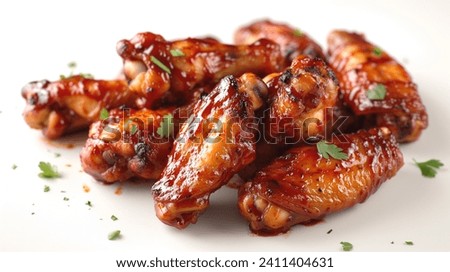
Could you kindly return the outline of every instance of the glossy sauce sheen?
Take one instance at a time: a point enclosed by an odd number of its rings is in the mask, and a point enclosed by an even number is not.
[[[265,135],[260,135],[256,150],[256,160],[239,172],[239,176],[246,180],[254,176],[257,171],[294,144],[301,144],[312,137],[324,136],[327,132],[331,132],[331,115],[337,102],[338,84],[334,74],[322,59],[300,55],[294,59],[291,65],[282,72],[268,75],[264,78],[268,89],[267,105],[261,113],[265,126],[260,125],[259,132],[265,131]]]
[[[228,76],[221,80],[214,90],[201,101],[194,106],[193,114],[188,122],[183,125],[171,152],[167,165],[163,172],[159,181],[152,188],[155,204],[156,214],[161,221],[169,225],[179,228],[184,228],[191,223],[195,223],[200,213],[208,207],[210,194],[228,182],[230,178],[246,165],[253,161],[255,157],[255,147],[254,138],[250,128],[255,124],[252,102],[245,91],[255,89],[245,82],[245,76],[237,79],[232,76]],[[256,82],[254,86],[258,86],[260,82]]]
[[[323,60],[318,58],[313,59],[307,56],[301,55],[294,59],[290,67],[281,73],[269,75],[264,79],[267,84],[269,92],[269,121],[267,134],[275,138],[277,142],[295,141],[296,142],[320,135],[324,135],[327,119],[326,115],[333,107],[337,103],[338,83],[332,71],[327,66]]]
[[[344,100],[351,108],[356,115],[374,115],[374,123],[370,126],[384,126],[390,129],[400,142],[410,142],[418,139],[422,130],[426,128],[428,124],[427,114],[416,87],[407,71],[401,65],[384,51],[375,53],[379,48],[365,40],[364,35],[342,31],[334,31],[328,36],[329,54],[329,63],[335,70],[340,81]],[[378,84],[383,84],[387,90],[385,98],[381,100],[370,100],[367,96],[367,91]]]
[[[123,75],[120,80],[94,80],[78,75],[52,82],[46,81],[32,82],[23,88],[22,95],[28,103],[23,115],[30,127],[41,129],[46,137],[53,139],[70,132],[85,128],[91,123],[88,139],[80,154],[82,168],[97,180],[108,183],[137,179],[156,182],[152,188],[157,217],[164,223],[181,229],[197,221],[200,214],[208,208],[210,195],[228,182],[237,172],[247,182],[240,184],[238,199],[239,210],[250,223],[251,230],[260,235],[272,235],[288,231],[294,224],[314,224],[330,213],[341,211],[365,200],[402,167],[404,160],[396,142],[415,141],[427,124],[427,115],[414,84],[404,68],[384,52],[375,54],[375,46],[366,41],[362,35],[340,31],[333,31],[329,37],[330,63],[337,74],[340,85],[326,63],[321,47],[305,34],[288,25],[262,20],[243,27],[236,32],[235,41],[240,45],[226,45],[212,38],[166,41],[162,36],[148,32],[138,34],[129,40],[122,40],[117,43],[117,51],[123,60]],[[360,128],[377,127],[351,134],[341,134],[338,127],[330,128],[337,136],[329,137],[332,144],[341,148],[350,157],[344,160],[326,159],[318,154],[317,147],[299,140],[327,137],[328,114],[335,116],[353,115],[344,131],[355,131]],[[373,101],[367,98],[366,91],[377,84],[383,84],[388,90],[386,99]],[[174,127],[171,135],[161,135],[158,129],[168,114],[172,114]],[[256,143],[257,136],[265,132],[276,141]],[[109,117],[99,121],[100,112],[105,107],[109,112]],[[264,117],[261,123],[254,116]],[[338,83],[341,90],[338,96]]]
[[[294,59],[300,55],[306,55],[312,58],[318,57],[325,60],[325,55],[320,46],[307,35],[299,30],[285,24],[273,22],[268,20],[261,21],[258,21],[238,29],[235,33],[234,41],[238,44],[250,44],[258,40],[263,38],[271,40],[275,42],[280,46],[282,54],[285,60],[284,65],[285,67],[289,66]]]
[[[332,143],[341,148],[350,157],[346,160],[326,159],[319,155],[315,145],[292,148],[257,173],[255,178],[248,182],[240,189],[238,202],[241,213],[250,223],[251,230],[257,233],[268,235],[272,235],[288,231],[291,226],[323,218],[327,214],[340,211],[362,202],[377,190],[382,183],[396,174],[403,164],[403,157],[394,136],[385,128],[366,130],[354,134],[342,135],[333,137]]]
[[[104,108],[110,109],[122,106],[127,106],[131,107],[135,105],[135,97],[133,93],[129,92],[127,82],[122,80],[110,80],[112,81],[88,79],[82,76],[74,76],[52,82],[46,80],[32,82],[23,87],[22,94],[27,103],[23,114],[25,120],[30,127],[37,129],[42,129],[45,136],[52,139],[57,138],[66,133],[85,128],[87,128],[91,122],[98,120],[101,109]]]
[[[107,183],[113,183],[119,181],[124,181],[133,178],[152,180],[158,179],[167,162],[167,157],[172,147],[173,141],[173,137],[163,137],[158,134],[157,130],[163,120],[164,115],[172,113],[172,109],[153,110],[143,109],[138,111],[129,109],[123,110],[116,109],[111,111],[108,119],[102,121],[98,121],[92,124],[89,133],[89,137],[85,145],[80,154],[81,163],[85,172],[91,175],[98,180]]]
[[[148,32],[138,34],[130,40],[123,40],[118,42],[117,47],[118,54],[124,59],[124,68],[125,74],[130,81],[130,89],[146,99],[144,106],[151,107],[159,99],[171,93],[181,96],[189,96],[190,90],[207,84],[216,83],[225,76],[230,75],[238,76],[244,73],[249,72],[264,75],[282,70],[283,66],[283,59],[278,45],[271,41],[262,39],[250,45],[241,45],[237,46],[223,44],[211,38],[199,39],[190,38],[171,42],[165,40],[162,36]],[[155,63],[154,58],[160,61],[168,70],[163,69]],[[182,56],[172,56],[172,51],[181,52]]]

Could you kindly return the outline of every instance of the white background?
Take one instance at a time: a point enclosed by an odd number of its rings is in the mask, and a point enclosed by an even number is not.
[[[450,251],[450,148],[449,144],[450,130],[447,120],[450,115],[449,57],[450,43],[448,32],[450,1],[238,1],[122,1],[2,1],[0,5],[0,76],[1,80],[0,117],[0,251],[31,251],[142,250],[158,252],[179,250],[186,251],[339,251],[341,240],[353,243],[355,251]],[[417,84],[430,117],[430,125],[418,142],[401,146],[405,156],[405,165],[399,173],[366,202],[347,211],[327,217],[323,223],[311,227],[297,226],[287,234],[274,237],[258,237],[249,233],[245,220],[241,218],[236,207],[236,191],[225,188],[211,196],[212,205],[196,224],[182,231],[171,228],[159,222],[155,216],[150,191],[151,184],[123,184],[121,196],[114,193],[119,185],[103,186],[81,171],[78,154],[86,136],[82,133],[51,144],[44,140],[40,132],[29,129],[22,120],[21,112],[25,104],[20,95],[21,87],[31,80],[47,79],[54,80],[61,74],[68,73],[67,62],[76,61],[81,72],[94,74],[98,78],[113,78],[121,68],[121,60],[114,51],[117,40],[131,37],[140,30],[160,33],[168,39],[212,35],[231,43],[234,29],[260,17],[286,22],[303,30],[325,47],[326,36],[333,29],[339,28],[364,32],[369,39],[379,45],[405,65]],[[412,162],[413,157],[419,161],[435,158],[447,164],[434,179],[423,178]],[[57,166],[64,177],[54,180],[45,180],[38,178],[38,161],[49,161]],[[108,233],[119,228],[124,235],[118,241],[108,241]],[[75,148],[69,150],[61,146],[66,143],[75,143]],[[82,192],[83,183],[92,188],[89,193]],[[43,192],[44,184],[52,188],[47,194]],[[414,241],[414,246],[403,245],[406,240]],[[84,204],[88,200],[94,205],[91,209]],[[118,221],[109,220],[112,214],[118,217]],[[61,157],[55,158],[54,152],[61,153]],[[19,167],[15,170],[11,169],[13,164]]]

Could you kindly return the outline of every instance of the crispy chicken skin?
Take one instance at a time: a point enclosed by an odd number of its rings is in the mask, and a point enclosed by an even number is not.
[[[417,90],[417,86],[412,81],[411,77],[404,68],[388,54],[366,40],[363,35],[337,30],[330,33],[328,37],[329,55],[329,63],[335,70],[340,82],[344,100],[351,108],[356,115],[375,115],[372,126],[381,127],[388,127],[397,138],[398,142],[410,142],[418,139],[422,130],[428,126],[428,117]],[[384,99],[378,100],[370,100],[366,92],[379,84],[384,85],[387,91]]]
[[[181,128],[169,157],[167,165],[160,178],[152,189],[155,202],[156,214],[161,221],[167,224],[181,229],[197,221],[198,216],[208,207],[210,194],[226,184],[231,178],[235,174],[246,165],[253,161],[255,157],[255,143],[253,130],[256,126],[254,111],[261,106],[267,91],[264,82],[252,74],[245,74],[238,78],[229,75],[223,79],[210,94],[196,104],[190,118]]]
[[[124,73],[130,81],[130,89],[142,98],[141,105],[147,107],[152,107],[156,101],[167,96],[175,95],[180,98],[185,96],[189,100],[190,91],[195,88],[200,87],[206,84],[216,83],[222,78],[228,75],[238,76],[247,72],[255,73],[262,76],[271,73],[282,70],[283,59],[278,45],[271,41],[262,39],[250,45],[241,45],[237,46],[223,44],[212,38],[198,39],[191,38],[169,42],[159,35],[147,32],[138,34],[130,40],[120,40],[117,45],[117,51],[124,61]]]
[[[283,72],[270,74],[264,78],[268,87],[268,106],[262,115],[263,124],[258,130],[266,132],[260,136],[256,148],[256,159],[238,173],[240,177],[247,180],[252,177],[256,172],[275,158],[294,145],[302,144],[311,138],[324,137],[333,129],[331,125],[333,110],[337,100],[338,84],[334,74],[320,58],[313,58],[302,55],[294,59],[291,65]]]
[[[307,55],[313,58],[319,57],[325,60],[325,55],[322,50],[321,47],[306,34],[288,25],[267,20],[261,20],[239,28],[235,33],[234,39],[237,44],[250,44],[258,40],[263,38],[271,40],[279,44],[283,56],[285,60],[284,65],[286,68],[298,55]]]
[[[333,72],[325,63],[322,59],[317,58],[313,59],[307,56],[301,55],[294,59],[290,67],[281,73],[268,75],[264,79],[268,87],[269,95],[269,105],[267,131],[268,138],[275,138],[275,142],[288,143],[297,143],[302,140],[304,141],[311,137],[324,136],[327,122],[330,118],[327,118],[327,114],[330,114],[337,100],[338,88],[338,83]]]
[[[341,148],[348,156],[347,160],[327,159],[318,154],[316,146],[306,146],[293,148],[257,173],[256,177],[240,188],[238,204],[242,215],[249,221],[251,230],[262,235],[273,235],[288,231],[291,226],[323,218],[327,214],[337,212],[353,206],[364,201],[379,188],[382,183],[396,174],[403,164],[403,158],[395,137],[385,128],[375,128],[368,131],[362,130],[354,134],[333,136],[332,143]]]
[[[130,107],[135,104],[135,98],[133,93],[129,92],[127,82],[122,80],[96,80],[83,77],[78,75],[52,82],[46,80],[31,82],[22,88],[22,95],[27,104],[23,113],[24,118],[26,122],[31,128],[42,129],[43,134],[50,139],[54,139],[71,132],[86,128],[94,121],[98,120],[101,109],[104,108],[110,109],[124,105]]]
[[[96,122],[91,125],[88,139],[80,154],[81,163],[85,172],[91,175],[98,180],[107,183],[112,183],[120,181],[124,181],[133,178],[137,178],[149,180],[154,180],[158,179],[167,162],[167,157],[172,147],[173,141],[173,137],[161,137],[157,131],[165,115],[172,113],[172,109],[149,110],[147,109],[136,110],[126,109],[116,109],[111,111],[108,119]]]

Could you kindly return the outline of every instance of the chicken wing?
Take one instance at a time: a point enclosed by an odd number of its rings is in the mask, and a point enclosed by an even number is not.
[[[108,109],[123,106],[131,107],[135,105],[135,95],[131,92],[129,92],[127,82],[122,80],[95,80],[78,75],[52,82],[46,80],[31,82],[22,89],[22,95],[27,103],[23,115],[26,122],[31,128],[42,129],[43,134],[47,137],[53,139],[57,138],[64,134],[86,128],[93,122],[99,119],[99,114],[102,108]]]
[[[240,188],[238,205],[242,214],[250,223],[250,227],[253,232],[263,235],[272,235],[288,231],[291,226],[319,219],[330,213],[337,212],[362,202],[375,192],[382,183],[396,174],[403,164],[403,158],[395,137],[385,128],[375,128],[368,131],[363,131],[353,134],[334,136],[331,142],[340,148],[348,155],[348,159],[340,160],[332,158],[326,159],[318,153],[316,146],[308,146],[292,148],[284,155],[276,159],[268,166],[258,172],[255,178]]]
[[[336,72],[341,84],[341,89],[345,101],[351,108],[356,115],[374,115],[375,122],[371,126],[388,127],[397,138],[399,142],[410,142],[418,139],[422,130],[426,128],[428,124],[427,113],[419,95],[416,86],[407,72],[401,65],[385,52],[378,47],[366,41],[363,35],[341,31],[334,31],[328,36],[329,54],[329,62]],[[379,94],[374,96],[369,93],[376,94],[377,90]]]
[[[250,72],[263,75],[282,70],[283,59],[278,45],[268,40],[260,40],[250,45],[244,45],[236,46],[223,44],[211,38],[199,39],[192,38],[170,42],[166,41],[162,36],[147,32],[138,34],[130,40],[119,41],[117,45],[117,51],[124,61],[124,71],[126,76],[130,81],[130,89],[141,97],[146,98],[141,101],[143,106],[152,107],[157,100],[166,96],[174,95],[178,97],[189,97],[192,89],[207,84],[216,83],[225,76],[230,75],[238,76],[246,72]]]
[[[135,177],[150,180],[154,180],[158,179],[167,162],[167,157],[172,147],[173,141],[177,126],[171,117],[172,109],[166,109],[154,110],[142,109],[137,111],[129,109],[115,109],[110,112],[109,118],[104,120],[93,123],[90,128],[89,137],[85,145],[80,154],[81,163],[85,172],[91,175],[98,180],[107,183],[113,183],[119,181],[124,181]],[[166,125],[167,134],[157,130],[162,126]]]
[[[313,59],[307,56],[301,55],[294,59],[290,67],[281,73],[268,75],[264,80],[267,84],[269,93],[269,105],[267,131],[267,135],[270,139],[273,138],[278,142],[287,143],[297,143],[301,140],[304,141],[311,137],[324,136],[326,125],[328,120],[327,115],[330,115],[337,100],[338,88],[338,83],[332,71],[325,63],[322,59],[317,58]]]
[[[325,60],[325,55],[322,50],[321,47],[306,34],[298,29],[293,28],[289,25],[273,22],[269,20],[261,20],[240,28],[236,31],[234,39],[237,44],[250,44],[258,40],[263,38],[271,40],[279,44],[283,56],[285,60],[284,67],[289,66],[292,61],[299,55],[307,55],[313,58],[319,57]]]
[[[255,157],[255,139],[252,131],[256,126],[254,111],[263,105],[263,96],[267,94],[267,89],[263,81],[252,74],[245,74],[238,78],[229,75],[223,79],[209,95],[195,105],[193,113],[187,122],[182,126],[169,157],[167,166],[164,170],[159,181],[152,188],[155,204],[156,214],[161,221],[169,225],[182,229],[191,223],[195,223],[199,215],[209,206],[209,195],[228,182],[230,178],[246,165],[253,161]]]
[[[324,137],[331,134],[333,117],[339,117],[343,112],[333,112],[337,100],[338,84],[333,73],[319,57],[315,59],[302,55],[297,57],[285,71],[268,75],[264,79],[268,87],[268,107],[262,115],[263,122],[259,129],[263,133],[258,139],[256,150],[256,159],[239,172],[239,176],[246,180],[254,176],[257,171],[268,164],[272,160],[294,144],[299,144],[306,141],[312,137]],[[330,133],[325,132],[330,129]]]

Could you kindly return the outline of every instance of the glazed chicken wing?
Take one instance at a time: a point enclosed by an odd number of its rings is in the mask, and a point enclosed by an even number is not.
[[[90,79],[79,75],[70,77],[52,82],[45,80],[41,81],[31,82],[22,89],[22,95],[27,103],[26,107],[23,114],[25,120],[30,127],[37,129],[42,129],[44,135],[49,138],[54,139],[59,137],[64,134],[86,128],[93,122],[99,119],[99,115],[102,108],[113,108],[125,105],[131,107],[135,105],[135,97],[133,93],[129,92],[127,82],[122,80],[109,80],[111,81]]]
[[[152,180],[158,179],[167,162],[167,157],[172,147],[173,141],[173,136],[177,128],[169,114],[172,114],[172,109],[166,109],[154,110],[142,109],[137,111],[128,109],[116,109],[111,111],[108,119],[96,122],[91,125],[88,139],[80,154],[81,163],[85,172],[91,175],[98,180],[106,183],[110,183],[127,180],[134,177],[143,179]],[[164,121],[167,131],[172,130],[171,134],[165,133],[158,131]]]
[[[341,31],[333,31],[328,38],[330,64],[335,70],[340,81],[344,100],[351,108],[356,115],[374,115],[374,126],[381,127],[388,127],[397,138],[399,142],[410,142],[418,139],[422,130],[427,127],[428,120],[425,108],[421,101],[416,86],[407,72],[401,65],[385,52],[379,48],[365,40],[363,35]],[[377,90],[381,95],[375,93]]]
[[[286,232],[294,225],[320,219],[330,213],[337,212],[362,202],[375,192],[382,183],[396,174],[403,164],[403,158],[395,138],[386,128],[374,129],[367,131],[360,131],[355,134],[342,135],[333,137],[332,143],[341,148],[348,155],[348,159],[340,160],[332,158],[326,159],[318,154],[316,145],[292,148],[284,155],[276,159],[269,165],[258,172],[255,178],[240,188],[238,202],[241,213],[250,223],[251,230],[256,233],[270,235]]]
[[[271,138],[275,138],[276,142],[289,143],[296,143],[302,140],[306,140],[311,137],[315,137],[319,135],[324,136],[325,132],[326,124],[330,118],[326,116],[332,113],[332,109],[336,103],[338,90],[338,83],[332,71],[327,66],[323,60],[318,58],[312,59],[309,57],[302,55],[294,59],[290,67],[281,73],[268,75],[264,80],[267,84],[269,92],[269,105],[267,131],[267,135]]]
[[[263,103],[263,95],[267,95],[267,90],[264,82],[252,74],[245,74],[238,78],[231,76],[225,77],[208,96],[194,106],[193,113],[189,119],[181,128],[172,150],[166,167],[163,172],[159,181],[153,186],[156,214],[161,221],[167,224],[181,229],[192,223],[196,222],[199,215],[209,206],[209,195],[228,182],[230,178],[246,165],[253,161],[255,157],[255,139],[252,131],[255,127],[254,110],[260,107]]]
[[[118,54],[124,59],[124,73],[130,81],[130,89],[141,97],[146,98],[141,101],[142,106],[152,107],[156,101],[167,96],[174,95],[178,97],[189,97],[192,89],[208,84],[216,83],[222,78],[228,75],[239,75],[248,72],[264,75],[282,70],[283,61],[278,44],[268,40],[259,40],[250,45],[244,45],[236,46],[223,44],[211,38],[201,39],[190,38],[171,42],[165,40],[162,36],[147,32],[138,34],[130,40],[123,40],[118,42],[117,47]]]
[[[266,165],[273,159],[294,144],[300,144],[312,138],[325,137],[326,131],[331,129],[333,110],[337,100],[338,84],[333,72],[327,67],[323,60],[317,58],[315,59],[302,55],[297,57],[285,71],[268,75],[264,79],[268,87],[268,108],[263,114],[263,125],[259,130],[264,132],[259,138],[256,148],[256,159],[239,172],[239,176],[244,179],[251,178],[262,167]]]
[[[325,55],[319,45],[304,33],[299,30],[285,24],[277,23],[267,20],[261,20],[240,28],[236,31],[234,40],[238,44],[250,44],[258,40],[263,38],[271,40],[279,44],[283,56],[285,60],[284,67],[289,66],[292,61],[299,55],[307,55],[312,58],[318,57],[325,60]]]

